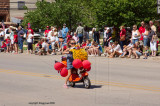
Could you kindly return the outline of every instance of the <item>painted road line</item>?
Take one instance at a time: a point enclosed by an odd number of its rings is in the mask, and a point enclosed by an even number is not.
[[[151,91],[160,92],[160,88],[156,88],[154,87],[156,89],[148,89],[148,86],[146,86],[142,88],[143,87],[130,86],[121,85],[119,84],[120,85],[112,84],[112,82],[106,83],[101,82],[103,81],[99,82],[98,81],[94,82],[91,82],[95,84],[100,84],[105,85],[114,86],[126,88],[130,88],[142,90]],[[137,84],[137,86],[138,86],[138,85]],[[145,87],[146,87],[146,88],[145,89]]]
[[[121,83],[113,82],[101,81],[96,81],[97,82],[100,83],[110,83],[118,85],[130,86],[143,87],[151,88],[156,89],[160,89],[160,88],[147,86],[138,85],[130,84]],[[93,81],[94,81],[95,83],[95,80],[90,80]]]
[[[65,79],[57,75],[51,75],[45,74],[35,73],[29,72],[19,71],[7,70],[3,70],[4,71],[0,71],[0,72],[9,73],[17,74],[24,75],[35,76],[40,77],[44,77],[56,79]],[[3,69],[0,69],[1,70]]]
[[[153,91],[160,92],[160,88],[156,87],[145,86],[137,85],[127,84],[123,83],[111,82],[103,81],[91,80],[92,84],[98,84],[107,85],[120,87],[127,88],[140,89],[138,90],[142,89],[141,90]],[[43,77],[53,79],[59,79],[63,80],[65,79],[57,75],[52,75],[44,74],[36,73],[28,72],[20,71],[8,70],[0,69],[0,72],[5,73],[14,74],[25,75],[30,76]]]

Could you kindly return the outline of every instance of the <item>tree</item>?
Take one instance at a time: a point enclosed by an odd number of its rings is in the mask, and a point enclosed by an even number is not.
[[[158,16],[156,10],[156,1],[154,0],[98,0],[100,1],[94,0],[94,2],[96,2],[97,6],[94,9],[96,17],[96,23],[100,26],[106,24],[110,26],[114,26],[112,25],[118,26],[122,25],[131,26],[135,24],[139,25],[141,21],[149,22],[147,21],[152,20],[153,20],[159,17]]]
[[[158,18],[158,16],[156,10],[156,0],[56,0],[56,2],[49,3],[44,0],[43,2],[38,1],[36,4],[37,8],[36,10],[32,11],[28,11],[25,15],[23,23],[23,25],[27,25],[27,23],[31,23],[32,27],[36,30],[40,28],[43,29],[48,25],[49,26],[56,25],[57,27],[62,26],[65,22],[70,29],[75,29],[78,23],[81,22],[85,25],[90,27],[94,27],[97,25],[100,27],[105,26],[103,25],[114,26],[118,27],[121,25],[131,26],[135,24],[139,25],[142,20],[146,22],[150,21],[148,20],[153,20]]]
[[[88,15],[90,11],[88,10],[88,6],[86,5],[86,1],[80,0],[79,1],[73,0],[56,0],[56,2],[51,3],[45,2],[47,1],[42,2],[38,1],[36,4],[37,9],[34,11],[28,11],[25,15],[23,23],[23,25],[26,25],[27,23],[31,23],[31,24],[34,29],[45,28],[48,24],[49,26],[56,25],[58,27],[63,25],[65,23],[71,28],[75,28],[79,22],[83,22],[87,25],[90,25],[91,20],[90,22],[88,16]]]

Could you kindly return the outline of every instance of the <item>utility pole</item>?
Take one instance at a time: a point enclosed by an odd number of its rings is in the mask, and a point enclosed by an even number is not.
[[[157,13],[160,14],[160,0],[157,0]]]

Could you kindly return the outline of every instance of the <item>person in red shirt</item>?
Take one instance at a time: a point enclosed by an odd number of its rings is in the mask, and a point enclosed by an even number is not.
[[[31,34],[34,35],[34,33],[33,29],[29,28],[27,30],[27,34],[29,34],[28,31],[31,30]]]
[[[145,24],[143,20],[141,23],[141,28],[140,26],[139,31],[141,36],[140,41],[143,41],[143,38],[142,33],[146,32],[145,31]]]
[[[123,47],[126,43],[126,31],[124,26],[121,26],[120,28],[121,32],[120,33],[120,44],[122,51],[123,49]]]
[[[18,36],[16,31],[14,31],[14,42],[15,50],[15,54],[18,54]]]
[[[0,42],[2,43],[1,50],[2,52],[4,50],[5,53],[7,49],[5,42],[4,41]]]
[[[83,41],[82,43],[82,47],[85,48],[87,44],[86,45],[86,41]]]
[[[139,28],[140,36],[140,45],[141,47],[140,48],[142,52],[143,50],[143,38],[142,34],[145,33],[145,24],[143,20],[141,23],[141,27]]]
[[[67,43],[69,43],[72,38],[70,31],[68,31],[67,36]]]
[[[48,25],[46,28],[47,28],[44,33],[44,36],[47,37],[50,30]]]
[[[10,45],[11,41],[9,35],[6,40],[7,50],[7,54],[10,50]]]

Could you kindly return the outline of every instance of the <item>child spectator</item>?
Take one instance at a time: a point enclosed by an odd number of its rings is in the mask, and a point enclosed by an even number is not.
[[[114,43],[115,48],[114,46],[113,51],[113,52],[109,57],[109,58],[113,58],[115,55],[118,56],[122,55],[122,51],[121,47],[116,40]]]
[[[101,56],[102,52],[103,52],[102,49],[101,45],[99,45],[96,41],[94,44],[94,55],[97,56]]]
[[[15,50],[15,54],[18,54],[18,36],[16,31],[14,31],[14,42]]]
[[[41,41],[40,41],[36,44],[35,45],[35,54],[39,54],[40,50],[42,47]]]
[[[72,38],[70,31],[68,31],[67,36],[67,43],[69,43],[69,42]]]
[[[10,45],[11,41],[9,35],[6,40],[7,52],[5,53],[9,53],[10,51]]]
[[[91,40],[90,39],[86,41],[86,46],[84,47],[86,51],[87,50],[90,48],[91,44]]]
[[[104,54],[102,55],[107,56],[107,53],[109,56],[112,52],[113,53],[114,44],[112,39],[111,41],[110,39],[109,45],[108,43],[108,47],[106,47],[105,51],[104,49]]]
[[[28,33],[26,39],[27,39],[28,47],[28,53],[29,55],[31,49],[31,55],[33,52],[33,48],[32,43],[33,45],[33,39],[34,37],[32,33],[31,34],[31,30],[28,30]]]
[[[0,48],[2,45],[2,41],[4,41],[4,38],[5,34],[2,28],[0,28]]]
[[[136,59],[139,59],[142,54],[140,50],[140,43],[139,42],[135,42],[132,52]],[[133,57],[132,59],[134,59]]]
[[[144,54],[144,58],[142,59],[147,59],[149,55],[149,50],[147,46],[145,46],[144,49],[145,50]]]
[[[77,45],[79,41],[79,38],[76,33],[75,31],[73,38],[75,41]]]
[[[62,56],[61,59],[61,64],[62,62],[65,66],[66,68],[67,66],[67,58],[64,56]]]
[[[86,41],[83,41],[82,43],[82,47],[85,48],[87,44]]]
[[[96,46],[94,46],[96,42],[94,40],[89,47],[88,51],[87,51],[90,57],[91,56],[95,56],[95,52],[94,47]]]
[[[158,42],[157,38],[158,39],[156,35],[154,35],[153,34],[152,39],[150,42],[150,48],[152,52],[152,56],[155,57],[156,56],[157,46],[156,48],[157,44],[157,40]]]
[[[47,46],[48,44],[47,43],[47,39],[42,39],[42,47],[40,53],[39,51],[39,55],[46,55],[46,54],[48,50]]]
[[[2,43],[1,49],[1,53],[2,51],[6,52],[7,48],[5,42],[4,41],[0,42]]]

